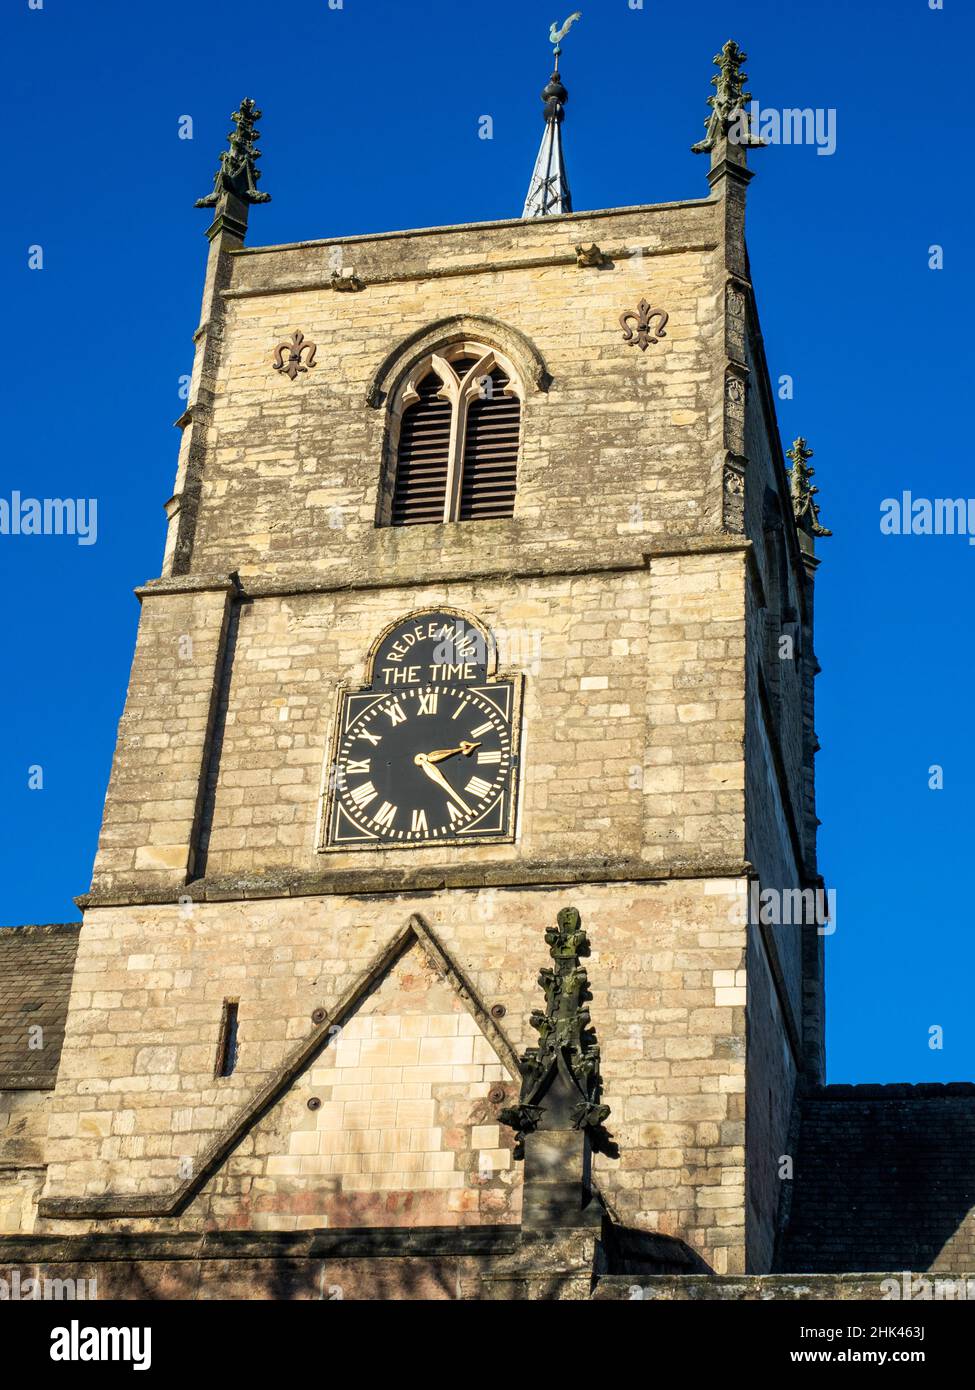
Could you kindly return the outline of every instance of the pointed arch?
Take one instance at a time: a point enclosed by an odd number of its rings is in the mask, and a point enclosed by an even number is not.
[[[519,363],[497,346],[456,330],[450,342],[429,344],[398,366],[387,400],[388,415],[376,525],[402,526],[442,522],[502,519],[514,515],[522,425],[522,407],[527,388]]]
[[[425,357],[466,338],[496,349],[510,360],[526,390],[548,392],[553,380],[543,356],[535,344],[519,330],[493,317],[474,315],[455,315],[440,319],[409,335],[388,353],[372,378],[366,397],[367,404],[373,409],[380,409],[410,371],[413,364]]]

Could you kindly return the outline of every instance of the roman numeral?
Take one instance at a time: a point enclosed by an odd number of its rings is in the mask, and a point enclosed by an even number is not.
[[[413,832],[421,831],[425,832],[429,829],[425,813],[422,809],[418,810],[414,809],[412,812],[412,823],[411,828]]]
[[[452,802],[447,802],[447,809],[449,818],[452,823],[463,818],[460,812],[457,810]]]
[[[351,792],[351,798],[360,809],[369,804],[378,794],[371,782],[364,782]]]
[[[438,701],[438,696],[439,692],[435,691],[420,694],[418,714],[423,715],[431,715],[437,713]]]
[[[465,790],[476,797],[484,797],[491,789],[491,783],[479,777],[475,776],[466,784]]]
[[[364,760],[351,760],[347,763],[345,771],[346,775],[361,774],[368,775],[370,771],[370,759]]]
[[[359,732],[358,737],[363,738],[369,741],[371,745],[376,746],[381,742],[381,735],[376,735],[363,728]]]
[[[480,764],[499,764],[503,755],[499,749],[494,751],[488,751],[480,752],[477,756],[477,762]]]
[[[464,700],[457,708],[451,717],[452,720],[456,720],[468,705],[469,701]]]
[[[394,727],[400,723],[405,722],[407,717],[399,703],[395,702],[391,707],[384,711],[390,719],[391,723]]]
[[[394,819],[398,808],[388,802],[384,801],[379,809],[372,818],[375,824],[387,828],[391,825]]]
[[[493,729],[493,723],[490,721],[484,723],[480,726],[471,731],[471,736],[473,739],[477,739]]]

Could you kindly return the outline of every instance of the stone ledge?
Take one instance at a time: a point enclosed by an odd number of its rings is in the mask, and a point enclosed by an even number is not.
[[[0,1236],[0,1265],[18,1262],[42,1263],[162,1260],[341,1258],[377,1258],[411,1255],[431,1256],[500,1254],[513,1252],[521,1242],[521,1227],[511,1226],[347,1228],[314,1230],[300,1232],[215,1231],[200,1233],[91,1234],[59,1236]]]
[[[610,1275],[601,1278],[592,1296],[597,1301],[854,1301],[886,1301],[884,1282],[892,1280],[900,1284],[905,1278],[905,1271],[898,1270],[872,1273],[743,1275],[657,1275],[649,1277]],[[921,1276],[909,1271],[911,1279],[922,1277],[932,1282],[939,1279],[957,1284],[965,1280],[975,1280],[975,1276],[945,1271]]]
[[[408,576],[400,575],[365,577],[339,581],[323,579],[315,573],[297,573],[275,580],[242,580],[236,575],[202,573],[176,576],[164,576],[149,580],[134,590],[137,597],[196,592],[234,590],[243,599],[294,596],[308,594],[356,593],[392,589],[422,588],[432,582],[438,583],[585,577],[644,570],[660,559],[702,554],[750,552],[754,545],[748,538],[716,532],[671,539],[656,546],[645,537],[640,539],[637,550],[622,551],[603,561],[588,556],[571,565],[563,561],[549,565],[513,567],[501,561],[493,568],[473,569],[469,567],[450,570],[439,568],[427,575],[416,571]]]
[[[236,575],[198,573],[166,577],[148,581],[134,590],[135,595],[141,600],[147,597],[172,594],[183,594],[201,592],[240,592],[240,585]]]
[[[415,271],[368,276],[361,289],[402,283],[425,282],[477,275],[496,274],[514,271],[578,266],[577,256],[574,250],[568,253],[536,257],[519,257],[506,262],[485,261],[454,266],[419,268]],[[320,277],[316,279],[278,282],[267,285],[225,289],[220,292],[224,299],[238,299],[335,290],[334,280]],[[714,240],[653,247],[609,247],[604,253],[607,263],[633,258],[647,258],[711,252],[718,248]]]
[[[649,1268],[620,1272],[608,1245],[594,1232],[565,1229],[535,1237],[516,1226],[321,1229],[298,1233],[243,1232],[0,1237],[0,1262],[7,1270],[25,1266],[39,1279],[79,1277],[97,1281],[99,1299],[321,1299],[333,1296],[330,1280],[338,1280],[339,1297],[347,1299],[482,1301],[785,1301],[886,1301],[891,1282],[902,1288],[905,1271],[819,1275],[792,1274],[725,1276],[652,1272],[654,1256],[648,1251]],[[910,1280],[974,1287],[975,1275],[959,1273],[920,1276],[909,1271]]]
[[[75,899],[80,909],[140,905],[172,905],[181,897],[202,903],[314,896],[426,895],[449,889],[551,887],[590,883],[641,883],[702,878],[744,878],[754,871],[747,861],[726,862],[703,857],[655,865],[634,860],[609,860],[544,863],[460,864],[446,868],[442,866],[309,872],[271,871],[261,875],[205,878],[165,889],[148,889],[135,882],[121,882],[108,889],[95,889]]]
[[[392,231],[357,234],[337,237],[235,249],[229,254],[234,258],[250,258],[271,253],[379,241],[386,241],[410,237],[427,236],[456,232],[467,233],[472,231],[513,227],[524,230],[527,226],[524,218],[505,219],[461,224],[449,224]],[[549,224],[557,222],[569,226],[574,222],[626,215],[720,206],[721,200],[712,195],[706,198],[678,200],[663,203],[630,205],[624,207],[580,211],[547,218]]]

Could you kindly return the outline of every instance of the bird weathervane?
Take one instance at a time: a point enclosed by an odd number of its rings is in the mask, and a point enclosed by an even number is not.
[[[559,59],[562,51],[561,46],[562,41],[568,33],[574,23],[582,17],[582,13],[577,11],[570,15],[560,28],[553,22],[550,29],[550,41],[554,47],[555,71],[558,72]]]

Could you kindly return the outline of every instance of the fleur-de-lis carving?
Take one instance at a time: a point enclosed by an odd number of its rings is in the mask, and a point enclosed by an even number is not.
[[[655,344],[666,335],[666,326],[669,320],[669,313],[660,309],[654,309],[646,299],[641,299],[635,311],[629,311],[621,315],[619,322],[624,331],[623,336],[625,341],[636,345],[644,352],[650,344]],[[628,325],[630,320],[634,321],[636,331]],[[657,323],[656,329],[651,331],[655,319]]]
[[[314,342],[306,341],[302,332],[296,330],[290,341],[279,343],[275,350],[273,367],[277,371],[282,371],[294,382],[299,372],[305,372],[314,365],[317,347]],[[301,359],[304,353],[308,354],[306,362]],[[283,356],[288,353],[287,360]]]

